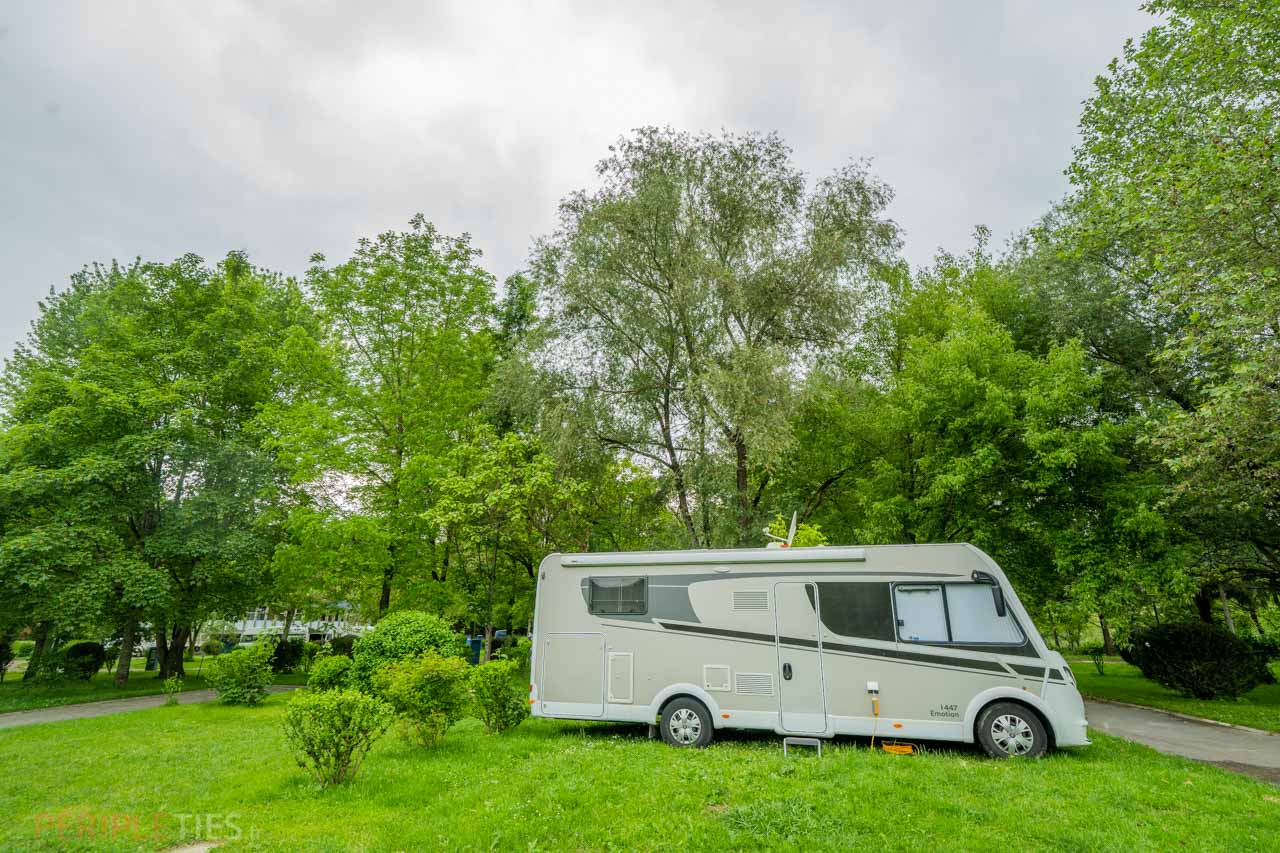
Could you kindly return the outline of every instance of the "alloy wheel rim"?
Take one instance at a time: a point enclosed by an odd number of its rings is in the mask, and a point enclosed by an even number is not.
[[[1009,755],[1023,755],[1029,752],[1034,744],[1034,734],[1027,721],[1017,716],[1006,714],[998,717],[993,721],[990,732],[993,741],[998,748]]]
[[[685,708],[681,708],[675,711],[672,715],[669,722],[669,730],[673,738],[681,744],[691,744],[697,741],[701,731],[702,725],[701,720],[695,712]]]

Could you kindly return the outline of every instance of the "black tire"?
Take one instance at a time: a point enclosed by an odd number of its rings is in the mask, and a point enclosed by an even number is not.
[[[1025,705],[1015,702],[996,702],[984,709],[978,718],[976,726],[976,738],[986,753],[993,758],[1039,758],[1046,753],[1049,743],[1048,734],[1039,716]]]
[[[663,740],[671,746],[701,748],[707,746],[713,738],[713,723],[711,715],[702,703],[694,699],[682,697],[669,702],[664,708],[661,717],[660,729]]]

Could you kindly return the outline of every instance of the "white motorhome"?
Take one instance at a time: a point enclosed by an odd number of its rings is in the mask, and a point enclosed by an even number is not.
[[[986,553],[968,544],[787,548],[621,553],[551,554],[538,571],[530,703],[534,716],[658,724],[664,741],[677,746],[706,746],[716,729],[735,728],[828,738],[843,735],[977,742],[992,756],[1041,756],[1048,748],[1088,744],[1084,706],[1064,657],[1048,649],[1001,569]]]

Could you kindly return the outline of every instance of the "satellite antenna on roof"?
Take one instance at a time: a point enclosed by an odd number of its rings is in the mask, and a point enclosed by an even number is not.
[[[764,534],[771,540],[765,547],[772,547],[783,548],[790,547],[795,537],[797,525],[797,513],[793,512],[788,534],[785,539],[776,535],[771,533],[769,527],[764,528]]]

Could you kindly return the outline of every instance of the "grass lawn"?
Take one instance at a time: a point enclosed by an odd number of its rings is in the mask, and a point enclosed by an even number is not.
[[[116,717],[60,722],[0,732],[0,849],[161,849],[179,843],[241,835],[225,849],[324,850],[873,849],[1016,849],[1119,850],[1184,848],[1229,850],[1274,848],[1280,836],[1280,789],[1098,734],[1092,747],[1058,753],[1040,761],[991,761],[965,749],[905,757],[869,752],[861,742],[841,741],[820,760],[808,754],[783,758],[777,737],[740,735],[719,740],[705,751],[679,750],[645,739],[642,728],[534,720],[503,736],[487,736],[473,719],[461,722],[434,753],[408,746],[391,733],[376,746],[354,784],[323,792],[292,763],[279,728],[286,696],[275,695],[261,708],[241,709],[208,704],[157,708]]]
[[[1105,663],[1105,675],[1099,676],[1092,662],[1071,660],[1071,669],[1077,679],[1080,692],[1087,697],[1107,699],[1154,707],[1214,720],[1280,732],[1280,685],[1262,685],[1237,700],[1201,700],[1184,697],[1143,677],[1138,669],[1118,660]]]
[[[114,687],[114,672],[99,672],[90,681],[68,681],[58,685],[46,686],[22,683],[20,674],[9,673],[0,685],[0,713],[49,707],[85,702],[158,694],[163,692],[162,682],[155,677],[155,673],[143,671],[143,659],[137,658],[131,669],[130,678],[125,688]],[[184,681],[184,690],[204,689],[207,685],[197,671],[198,661],[186,663],[188,674]],[[306,676],[295,673],[277,676],[277,683],[292,684],[305,684]]]

